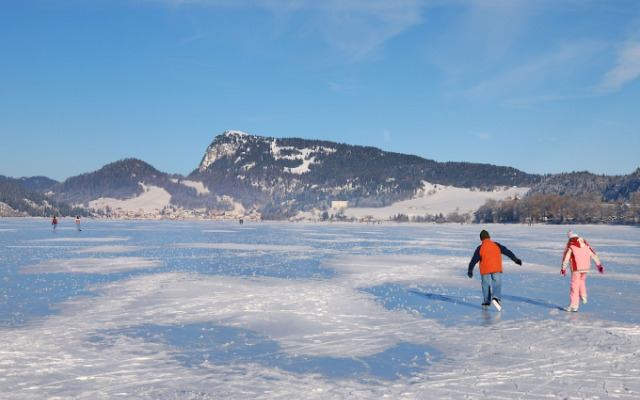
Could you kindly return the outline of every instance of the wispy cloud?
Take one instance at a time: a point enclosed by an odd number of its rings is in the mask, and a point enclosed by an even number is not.
[[[367,86],[361,85],[344,83],[334,82],[332,81],[328,83],[331,90],[338,93],[347,94],[357,94],[362,89]]]
[[[358,59],[366,58],[376,51],[383,43],[416,25],[422,22],[421,12],[421,3],[416,0],[398,0],[394,1],[380,0],[354,0],[350,1],[336,0],[318,2],[323,5],[318,8],[320,14],[315,27],[323,36],[327,43],[353,58]]]
[[[481,81],[462,92],[465,96],[476,99],[484,99],[501,98],[505,99],[516,98],[518,103],[530,103],[536,101],[547,101],[551,99],[558,100],[558,94],[540,94],[540,87],[548,87],[550,81],[563,76],[569,76],[575,70],[577,65],[591,58],[600,46],[593,43],[579,43],[581,44],[562,45],[546,54],[537,54],[534,58],[533,56],[507,68],[496,69],[491,77]]]
[[[492,138],[491,134],[484,132],[472,132],[472,135],[475,137],[480,139],[484,141],[489,140]]]
[[[427,51],[429,59],[443,70],[451,81],[463,80],[471,74],[476,75],[505,63],[512,52],[519,50],[518,40],[530,27],[532,16],[538,12],[538,5],[544,2],[476,0],[460,0],[444,3],[431,10],[435,17],[446,21],[432,38],[426,38],[429,47]]]
[[[432,42],[432,47],[440,50],[429,55],[430,60],[444,72],[450,95],[474,101],[497,101],[506,106],[526,107],[551,101],[596,95],[619,90],[640,76],[640,20],[623,19],[616,27],[598,19],[598,10],[610,12],[607,18],[624,13],[634,15],[639,9],[624,9],[624,3],[610,3],[605,7],[594,2],[578,2],[570,6],[566,2],[546,1],[527,2],[523,1],[461,0],[455,3],[459,13],[453,13],[449,25],[439,39]],[[622,34],[622,43],[612,55],[612,45],[626,28],[627,35]],[[592,18],[598,29],[586,29],[588,18]],[[555,22],[561,19],[567,21],[561,27]],[[568,28],[575,23],[575,29]]]
[[[618,53],[615,65],[612,69],[605,74],[599,86],[600,91],[605,92],[612,92],[620,90],[622,86],[636,79],[640,76],[640,41],[629,41],[622,47]]]
[[[422,22],[421,10],[424,2],[420,0],[246,0],[140,0],[138,1],[162,3],[175,7],[197,6],[213,8],[253,8],[267,10],[281,26],[291,21],[294,16],[303,22],[296,26],[304,26],[305,33],[317,32],[327,44],[353,59],[358,60],[371,57],[382,44],[403,32]]]

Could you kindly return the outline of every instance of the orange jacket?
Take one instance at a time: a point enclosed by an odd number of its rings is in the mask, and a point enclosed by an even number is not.
[[[502,254],[506,255],[515,262],[519,259],[512,252],[504,246],[487,238],[483,240],[481,245],[476,249],[469,265],[469,272],[472,272],[476,263],[480,262],[480,274],[483,275],[497,272],[501,273],[503,272],[502,265]]]
[[[479,266],[481,275],[493,273],[498,272],[503,272],[502,265],[502,255],[499,247],[493,242],[489,239],[484,239],[480,248],[480,262]]]

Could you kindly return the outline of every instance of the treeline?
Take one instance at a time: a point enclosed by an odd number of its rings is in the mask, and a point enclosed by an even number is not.
[[[474,223],[508,223],[512,222],[527,223],[553,223],[557,224],[570,223],[579,223],[640,224],[640,192],[636,192],[629,195],[629,200],[620,199],[610,202],[602,202],[599,196],[591,194],[586,194],[578,196],[572,196],[553,194],[536,194],[520,199],[507,199],[502,201],[488,200],[474,214]]]
[[[490,198],[476,212],[463,214],[452,212],[448,214],[427,214],[419,216],[410,216],[401,213],[394,216],[390,220],[397,222],[434,223],[519,223],[532,224],[536,223],[557,224],[617,224],[636,225],[640,224],[640,191],[629,194],[629,201],[621,198],[615,201],[607,202],[601,201],[599,196],[590,194],[575,196],[536,193],[522,199],[512,198],[499,201]]]
[[[456,211],[446,214],[441,213],[433,214],[428,214],[417,216],[411,216],[401,213],[391,217],[391,220],[395,222],[403,222],[426,223],[460,223],[460,224],[472,222],[473,217],[472,213],[461,214]]]

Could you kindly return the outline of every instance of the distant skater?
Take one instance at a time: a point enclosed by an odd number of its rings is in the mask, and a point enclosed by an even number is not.
[[[482,230],[480,234],[480,239],[483,243],[477,247],[469,264],[468,271],[469,278],[473,278],[473,270],[478,261],[481,277],[481,281],[483,296],[482,307],[489,307],[492,303],[499,312],[502,308],[500,303],[501,299],[502,273],[502,255],[504,254],[517,264],[522,266],[522,261],[511,251],[497,242],[491,241],[488,231]]]
[[[81,225],[80,216],[76,216],[76,217],[75,221],[76,225],[78,231],[81,231]]]
[[[58,220],[56,216],[54,216],[51,222],[52,227],[53,225],[53,230],[57,230],[56,229],[58,223]]]
[[[578,236],[575,232],[569,231],[568,234],[569,239],[564,251],[561,268],[561,274],[566,277],[566,269],[568,264],[571,263],[571,273],[570,304],[564,309],[571,312],[577,312],[579,305],[580,299],[584,305],[587,303],[586,278],[591,264],[592,258],[600,273],[604,274],[604,269],[598,257],[594,251],[584,238]]]

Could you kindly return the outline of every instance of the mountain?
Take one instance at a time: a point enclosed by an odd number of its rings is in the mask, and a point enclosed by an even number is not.
[[[15,178],[7,177],[0,175],[0,179],[3,179],[10,182],[15,183],[26,189],[44,193],[46,192],[58,182],[50,178],[43,176],[27,177]]]
[[[159,171],[147,163],[137,159],[130,158],[108,164],[97,171],[82,174],[68,179],[52,187],[53,196],[57,199],[79,204],[88,202],[101,197],[110,197],[118,199],[124,199],[140,195],[144,191],[139,183],[144,182],[148,184],[160,185],[169,180],[168,174]]]
[[[26,178],[17,179],[0,176],[0,217],[58,215],[58,216],[85,215],[84,209],[76,209],[64,202],[56,201],[38,191],[29,189],[18,182],[24,183],[27,185],[32,184],[37,181],[42,182],[47,182],[43,188],[48,187],[49,181],[56,182],[47,178],[38,177],[34,181]]]
[[[55,185],[51,189],[51,196],[55,199],[75,204],[83,204],[87,206],[92,201],[103,198],[111,198],[119,200],[128,200],[142,195],[146,187],[156,187],[168,193],[171,198],[170,204],[184,207],[189,209],[226,207],[217,197],[200,194],[196,188],[179,175],[172,175],[159,171],[146,162],[133,158],[129,158],[108,164],[96,171],[73,177]]]
[[[589,196],[607,201],[627,200],[640,190],[640,168],[633,174],[622,176],[607,176],[581,172],[546,175],[529,174],[510,167],[464,162],[438,162],[416,156],[384,151],[373,147],[350,145],[326,141],[291,138],[276,138],[256,136],[236,131],[228,131],[216,137],[206,150],[198,167],[186,177],[159,171],[142,160],[130,158],[108,164],[96,171],[82,174],[58,183],[46,177],[20,178],[4,178],[0,194],[4,199],[11,200],[12,208],[38,216],[37,205],[44,201],[61,205],[76,204],[95,210],[113,206],[134,209],[156,196],[151,209],[195,210],[199,213],[218,213],[233,210],[260,212],[263,216],[279,218],[309,211],[330,209],[334,201],[348,202],[350,208],[385,208],[404,200],[409,210],[418,206],[406,201],[435,195],[446,187],[459,188],[475,194],[476,200],[498,189],[515,188],[518,199],[530,187],[527,196],[543,195]],[[25,198],[32,208],[19,204]],[[422,202],[419,209],[428,209]],[[488,199],[500,196],[488,195]]]
[[[383,151],[374,147],[356,146],[325,141],[290,138],[280,139],[256,136],[236,131],[228,131],[216,137],[207,149],[198,168],[189,175],[189,179],[201,181],[212,191],[228,194],[246,206],[261,205],[266,209],[299,211],[314,208],[328,208],[333,200],[347,201],[353,207],[380,207],[411,198],[424,187],[424,182],[468,188],[492,189],[496,187],[529,186],[541,180],[541,176],[528,174],[512,168],[483,164],[459,162],[440,163],[415,156]]]

